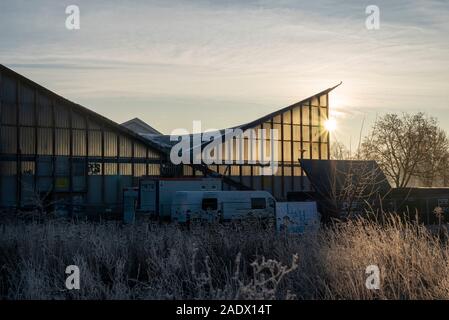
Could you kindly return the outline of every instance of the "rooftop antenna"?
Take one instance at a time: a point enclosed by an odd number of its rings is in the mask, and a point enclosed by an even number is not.
[[[359,139],[357,153],[359,153],[362,139],[362,136],[364,125],[366,115],[364,115],[362,122],[360,131],[359,135]],[[359,158],[359,155],[357,155],[357,158]]]

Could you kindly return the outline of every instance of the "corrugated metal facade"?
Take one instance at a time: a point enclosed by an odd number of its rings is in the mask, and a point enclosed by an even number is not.
[[[145,139],[129,130],[87,109],[57,95],[1,65],[0,67],[0,207],[20,207],[31,206],[37,201],[53,204],[61,211],[71,213],[77,210],[107,210],[118,211],[121,205],[123,188],[137,185],[137,178],[144,175],[157,176],[198,176],[204,174],[204,167],[223,176],[223,181],[233,188],[241,187],[270,191],[277,199],[286,199],[289,191],[310,191],[311,187],[297,159],[329,159],[329,134],[324,128],[324,122],[329,116],[328,94],[333,88],[243,126],[243,130],[252,129],[261,130],[278,129],[279,135],[273,143],[277,145],[276,161],[279,169],[274,175],[262,176],[260,164],[253,163],[248,151],[244,155],[244,163],[232,164],[214,164],[199,168],[188,165],[175,166],[168,162],[166,151],[150,139]],[[248,150],[248,141],[244,140],[244,150]],[[223,144],[223,153],[226,159],[226,150]],[[233,161],[236,156],[228,155]]]
[[[298,161],[304,159],[319,159],[328,160],[330,156],[330,140],[329,133],[324,127],[325,121],[329,118],[328,90],[321,94],[302,101],[282,112],[277,112],[251,124],[245,126],[241,126],[243,130],[254,129],[258,133],[257,142],[261,139],[261,133],[270,138],[269,129],[276,129],[279,135],[273,142],[268,138],[265,146],[261,144],[256,144],[255,148],[264,148],[269,151],[272,143],[276,144],[277,154],[275,158],[278,169],[274,175],[261,175],[261,165],[248,160],[260,160],[259,149],[255,150],[253,158],[249,154],[248,141],[244,139],[243,150],[245,150],[243,155],[244,163],[237,164],[208,165],[210,169],[228,177],[237,182],[256,190],[265,190],[270,192],[278,199],[287,199],[288,193],[299,191],[311,191],[312,187]],[[237,163],[236,152],[236,143],[231,156],[226,158],[225,144],[222,144],[222,150],[225,160],[230,159]],[[274,156],[264,150],[263,153],[269,157]]]
[[[137,186],[136,177],[147,175],[160,175],[161,153],[142,138],[106,119],[53,93],[0,65],[0,207],[11,207],[18,208],[36,205],[38,201],[58,207],[61,212],[73,213],[76,208],[88,211],[109,210],[118,211],[122,200],[122,191],[124,187]]]

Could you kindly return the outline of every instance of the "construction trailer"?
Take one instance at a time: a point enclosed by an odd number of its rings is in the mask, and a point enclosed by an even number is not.
[[[197,220],[200,221],[215,223],[221,222],[240,221],[248,219],[272,220],[274,223],[275,217],[275,206],[276,202],[273,196],[269,193],[265,191],[179,191],[174,194],[171,209],[171,221],[183,223]]]

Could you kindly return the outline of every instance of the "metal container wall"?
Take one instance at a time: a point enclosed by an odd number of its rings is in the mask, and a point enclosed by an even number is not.
[[[17,163],[13,161],[4,161],[0,163],[0,202],[1,206],[6,207],[12,207],[16,206],[16,200],[17,176],[16,172],[17,168]],[[6,185],[8,187],[2,187]]]
[[[104,132],[104,144],[105,142],[104,149],[104,153],[105,157],[116,157],[117,155],[117,134],[116,134],[112,132]]]
[[[0,148],[0,152],[4,154],[15,154],[17,149],[17,129],[14,127],[6,126],[2,126],[0,132],[1,141]]]
[[[72,153],[73,156],[86,156],[86,131],[84,130],[74,129],[72,133],[73,144]]]

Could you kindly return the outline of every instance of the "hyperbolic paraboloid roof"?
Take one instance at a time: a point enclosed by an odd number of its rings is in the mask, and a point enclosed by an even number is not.
[[[342,82],[336,85],[300,101],[266,115],[248,123],[236,126],[228,129],[240,129],[243,131],[253,128],[263,123],[272,118],[296,107],[300,106],[310,99],[326,94],[338,87]],[[170,151],[171,147],[178,143],[178,140],[171,140],[172,135],[146,134],[140,134],[145,138],[157,144],[160,148],[166,152]],[[226,129],[222,129],[218,131],[223,138]],[[209,141],[201,142],[201,147],[203,147],[209,143],[211,143]],[[193,149],[198,148],[198,145],[193,145]],[[193,138],[194,135],[190,134],[190,138]],[[201,138],[196,141],[201,141]],[[192,139],[193,142],[197,139]]]

